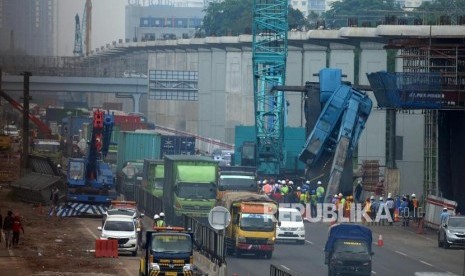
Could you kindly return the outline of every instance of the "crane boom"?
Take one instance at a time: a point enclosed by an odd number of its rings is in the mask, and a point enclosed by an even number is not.
[[[52,134],[52,132],[50,128],[43,122],[39,119],[30,113],[28,113],[28,118],[39,128],[39,132],[46,138],[51,138]],[[22,113],[23,111],[23,106],[12,98],[7,94],[4,91],[0,90],[0,96],[7,100],[13,107]]]
[[[283,149],[285,114],[285,99],[283,91],[272,91],[272,87],[278,85],[283,85],[285,81],[287,50],[288,14],[288,0],[254,0],[252,57],[253,61],[253,80],[256,136],[256,151],[257,173],[264,175],[278,175],[285,159]]]

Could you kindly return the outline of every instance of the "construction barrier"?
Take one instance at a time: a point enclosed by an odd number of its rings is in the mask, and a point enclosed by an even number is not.
[[[270,266],[270,276],[291,276],[293,275],[288,272],[283,270],[272,264]]]
[[[440,219],[440,215],[443,211],[443,208],[446,207],[450,214],[455,214],[455,210],[458,205],[456,201],[449,200],[445,198],[437,197],[438,196],[428,195],[426,202],[426,209],[424,217],[424,223],[425,227],[429,227],[435,229],[439,229]]]
[[[117,240],[113,239],[108,240],[106,239],[97,239],[95,243],[95,257],[101,257],[118,258],[118,244]]]

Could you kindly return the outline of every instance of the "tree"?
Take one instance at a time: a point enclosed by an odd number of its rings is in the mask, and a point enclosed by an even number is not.
[[[227,0],[223,2],[211,2],[205,11],[206,13],[203,22],[203,27],[207,36],[222,36],[227,35],[252,34],[252,20],[253,0]]]
[[[289,30],[294,30],[292,29],[299,30],[303,30],[303,29],[308,27],[308,22],[300,10],[292,8],[291,4],[287,7],[289,8],[288,13],[288,22]]]
[[[425,24],[439,24],[438,19],[442,16],[448,16],[452,17],[453,22],[458,19],[458,16],[465,16],[465,0],[438,0],[434,1],[423,1],[420,7],[414,10],[422,15],[422,19],[426,20]]]
[[[341,1],[332,2],[331,9],[323,14],[324,19],[333,27],[337,27],[344,26],[346,21],[350,17],[364,18],[368,21],[375,21],[385,17],[384,16],[389,12],[397,12],[401,11],[401,7],[394,2],[394,0],[345,0]]]
[[[206,36],[218,36],[246,34],[252,34],[253,14],[253,0],[226,0],[222,2],[212,2],[205,10],[206,13],[203,22],[203,29]],[[297,29],[301,30],[308,25],[307,21],[301,12],[289,6],[289,13],[288,18],[289,30],[293,29]]]

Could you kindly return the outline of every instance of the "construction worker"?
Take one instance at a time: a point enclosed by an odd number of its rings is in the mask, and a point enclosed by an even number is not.
[[[440,222],[442,226],[446,221],[447,219],[450,215],[446,206],[445,208],[444,206],[443,211],[440,216]]]
[[[157,226],[160,227],[164,227],[166,226],[165,219],[165,214],[162,212],[160,212],[159,216],[159,220],[157,222]]]
[[[155,214],[153,219],[154,219],[153,227],[157,227],[158,226],[158,222],[160,218],[158,214]]]
[[[272,191],[273,187],[270,183],[266,183],[263,185],[262,192],[268,196],[270,196]]]
[[[300,191],[299,200],[299,202],[305,206],[306,207],[308,192],[307,194],[307,190],[302,190],[299,186],[297,189],[299,194]]]
[[[368,217],[372,218],[371,205],[371,199],[369,198],[367,198],[364,204],[363,209],[368,216]],[[364,216],[362,216],[362,223],[365,224],[366,224],[366,220]]]
[[[318,202],[319,203],[323,203],[324,201],[325,193],[325,189],[322,185],[322,182],[320,181],[318,181],[317,184],[316,194]]]
[[[409,214],[408,201],[406,197],[404,196],[402,199],[402,201],[400,207],[400,213],[402,216],[402,226],[404,227],[408,227],[409,225]]]
[[[316,192],[315,190],[311,190],[310,195],[310,197],[309,202],[310,200],[311,214],[312,218],[315,218],[317,215],[317,204],[318,200],[317,197]]]
[[[413,218],[414,222],[418,222],[418,211],[419,203],[415,193],[414,192],[411,196],[411,199],[413,207]]]
[[[372,225],[377,225],[376,218],[377,213],[379,208],[379,202],[376,201],[374,196],[372,196],[370,197],[371,203],[370,209],[371,207],[371,213]]]
[[[385,198],[381,197],[379,199],[379,209],[380,207],[382,211],[381,215],[386,215],[384,211],[384,207],[386,203],[385,204],[384,199]],[[379,223],[384,226],[385,222],[385,219],[380,219]]]
[[[394,219],[395,203],[391,193],[388,193],[388,196],[386,201],[386,205],[389,211],[389,212],[391,219],[389,222],[389,225],[392,226],[393,224]]]

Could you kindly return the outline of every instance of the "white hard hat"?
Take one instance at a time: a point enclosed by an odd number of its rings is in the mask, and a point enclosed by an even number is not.
[[[414,193],[410,196],[412,197],[416,197],[415,193]]]
[[[336,194],[335,193],[334,198],[337,198],[339,196]]]
[[[370,195],[370,199],[373,200],[376,198],[372,195],[371,197]]]
[[[341,197],[344,195],[341,193],[339,193],[338,196]]]
[[[284,180],[282,180],[281,184],[286,184],[286,181]]]
[[[447,211],[448,210],[446,206],[445,208],[444,206],[443,211]]]
[[[158,214],[155,214],[154,216],[154,220],[159,219],[160,218]]]
[[[383,201],[383,197],[380,197],[379,200],[382,201]]]
[[[301,188],[299,187],[297,187],[297,190],[301,190]]]
[[[160,212],[159,216],[162,217],[164,217],[166,215],[162,212]]]
[[[318,181],[317,184],[320,185],[323,183],[320,181]]]
[[[391,198],[392,196],[392,194],[390,193],[388,193],[388,198]]]
[[[289,184],[292,185],[295,183],[293,181],[289,181]]]
[[[308,180],[307,179],[306,184],[310,184],[310,181]]]

